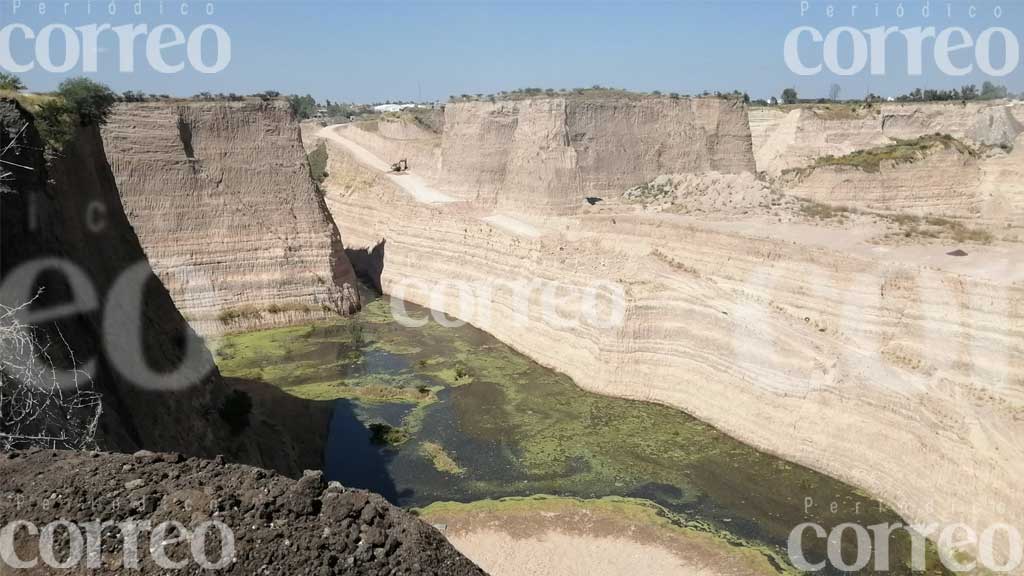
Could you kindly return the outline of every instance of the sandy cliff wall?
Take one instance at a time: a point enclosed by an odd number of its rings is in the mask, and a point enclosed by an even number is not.
[[[148,103],[118,105],[102,135],[126,212],[160,278],[195,329],[204,334],[300,322],[353,311],[359,304],[353,274],[338,234],[309,175],[297,123],[283,103]]]
[[[829,155],[838,156],[891,143],[893,138],[909,139],[932,133],[948,134],[969,143],[998,146],[1012,143],[1021,130],[1014,109],[1001,102],[972,102],[967,104],[955,103],[931,103],[915,104],[893,103],[876,104],[870,108],[832,110],[820,107],[802,107],[787,109],[772,107],[752,108],[749,114],[754,153],[758,170],[775,177],[785,169],[807,166],[817,158]]]
[[[429,135],[419,138],[416,130],[391,126],[395,121],[377,123],[369,130],[358,125],[345,132],[346,136],[386,160],[408,157],[413,170],[456,197],[504,210],[563,215],[577,211],[588,197],[612,196],[664,173],[688,173],[710,171],[733,173],[754,170],[745,105],[726,99],[625,99],[580,97],[497,102],[471,102],[446,105],[442,138]]]
[[[918,161],[897,164],[882,162],[878,169],[869,171],[858,167],[838,165],[809,168],[788,173],[780,178],[779,184],[786,193],[824,203],[875,210],[904,212],[914,214],[974,218],[980,216],[986,200],[979,189],[982,177],[981,160],[952,148],[933,150]]]
[[[189,384],[175,391],[156,384],[160,376],[178,368],[187,352],[182,343],[196,338],[160,282],[153,275],[141,246],[125,215],[98,130],[85,128],[49,166],[43,159],[42,147],[31,125],[24,133],[24,144],[4,159],[32,169],[16,169],[0,183],[2,250],[0,273],[6,281],[21,266],[56,259],[81,272],[86,287],[70,288],[64,274],[44,273],[37,278],[43,293],[36,305],[46,308],[77,301],[93,290],[98,302],[82,314],[68,313],[39,326],[41,331],[60,337],[51,351],[62,370],[95,361],[91,382],[81,377],[83,389],[101,394],[103,412],[98,433],[99,444],[106,449],[134,451],[141,447],[211,457],[220,453],[233,459],[294,474],[321,465],[324,433],[330,421],[330,407],[296,400],[260,383],[222,379],[202,343],[196,351],[198,369],[179,382]],[[220,414],[228,396],[237,390],[247,393],[254,403],[247,427],[238,435]],[[0,131],[4,147],[32,119],[10,100],[0,100]],[[144,292],[130,290],[119,297],[110,296],[114,286],[134,270],[143,272]],[[146,374],[132,367],[140,364],[157,374]],[[4,298],[22,299],[5,291]],[[69,350],[78,364],[69,360]],[[104,328],[107,317],[113,322]]]
[[[578,225],[560,220],[540,238],[523,237],[481,222],[470,206],[416,204],[332,144],[328,204],[352,247],[377,247],[383,256],[383,289],[463,318],[457,285],[497,286],[482,300],[487,313],[471,312],[469,320],[543,364],[566,373],[587,390],[674,405],[752,445],[863,487],[915,521],[967,522],[981,529],[996,521],[1024,524],[1024,499],[1018,487],[1024,471],[1024,452],[1019,441],[1024,425],[1024,287],[952,274],[902,263],[874,261],[783,241],[716,232],[689,225],[674,215],[616,215],[587,217]],[[600,289],[599,309],[623,305],[623,323],[607,327],[586,323],[563,324],[543,314],[543,290],[533,290],[525,300],[502,284],[533,280],[551,283],[567,301],[558,310],[571,318],[580,311],[582,293],[596,282],[611,282],[625,289],[620,301],[610,289]]]

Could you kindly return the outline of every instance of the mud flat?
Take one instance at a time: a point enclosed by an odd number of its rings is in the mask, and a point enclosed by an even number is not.
[[[586,500],[540,496],[468,503],[438,503],[416,511],[421,519],[443,529],[443,533],[456,548],[493,576],[613,576],[632,574],[693,576],[723,574],[741,575],[774,574],[789,572],[758,551],[731,543],[724,537],[673,523],[663,509],[646,501],[617,498]]]

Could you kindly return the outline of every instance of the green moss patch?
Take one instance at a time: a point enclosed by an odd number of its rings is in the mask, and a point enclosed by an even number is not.
[[[457,476],[461,476],[465,474],[466,470],[458,464],[455,460],[440,444],[433,442],[423,442],[420,447],[421,453],[430,460],[435,468],[441,472]]]

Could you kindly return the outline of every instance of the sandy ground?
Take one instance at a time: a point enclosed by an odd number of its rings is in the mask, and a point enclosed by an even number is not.
[[[656,514],[653,508],[635,503],[541,497],[537,499],[513,499],[466,504],[445,503],[427,508],[421,517],[441,529],[456,548],[493,576],[681,576],[778,574],[761,551],[731,544],[713,534],[675,526]]]
[[[598,537],[551,531],[532,538],[517,539],[500,530],[484,529],[451,537],[450,540],[455,547],[493,576],[631,576],[640,574],[652,576],[704,575],[717,573],[704,567],[700,567],[666,549],[643,544],[624,538]]]
[[[506,215],[496,214],[481,219],[487,223],[517,235],[533,238],[537,238],[541,236],[541,231],[532,225],[521,220]]]

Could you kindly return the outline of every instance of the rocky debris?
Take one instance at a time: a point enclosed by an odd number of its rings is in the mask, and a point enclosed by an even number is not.
[[[769,187],[749,173],[727,174],[709,172],[702,174],[683,174],[661,175],[648,183],[631,188],[624,193],[623,197],[627,202],[640,203],[650,209],[670,210],[677,213],[725,215],[745,214],[757,208],[765,208],[771,206],[772,196]]]
[[[1007,106],[999,106],[980,111],[976,118],[975,124],[974,139],[982,144],[1006,148],[1012,147],[1018,135],[1024,132],[1024,128],[1013,115]]]
[[[149,522],[153,528],[174,520],[184,526],[186,539],[167,538],[164,550],[168,559],[191,561],[180,573],[312,575],[483,575],[482,571],[458,553],[438,531],[372,493],[347,489],[334,482],[327,484],[320,471],[308,471],[297,482],[262,469],[207,460],[144,451],[131,455],[50,451],[11,452],[0,458],[0,517],[6,521],[25,520],[41,527],[62,519],[79,526],[98,521],[119,524],[126,521]],[[194,561],[197,527],[212,521],[224,523],[233,535],[234,557],[221,569],[210,573]],[[101,532],[102,567],[89,574],[121,574],[125,569],[125,540],[120,530],[112,525]],[[154,541],[144,533],[139,538],[139,575],[164,573],[150,549]],[[210,529],[205,560],[214,565],[220,563],[229,538]],[[21,559],[29,562],[38,549],[23,529],[15,545]],[[63,560],[60,537],[67,532],[57,531],[56,557]],[[82,571],[55,570],[51,573],[86,573]]]

